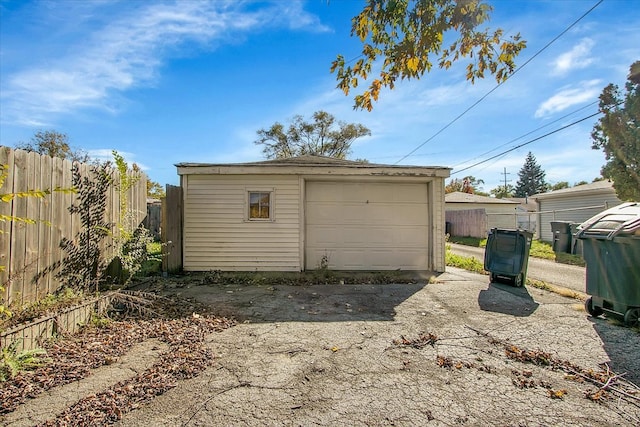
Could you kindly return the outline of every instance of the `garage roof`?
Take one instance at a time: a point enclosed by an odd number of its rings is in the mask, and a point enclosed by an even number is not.
[[[379,164],[308,155],[291,158],[269,160],[257,162],[216,164],[208,163],[177,163],[178,175],[203,174],[267,174],[320,175],[361,175],[384,176],[408,176],[449,177],[451,168],[439,166],[411,166]]]

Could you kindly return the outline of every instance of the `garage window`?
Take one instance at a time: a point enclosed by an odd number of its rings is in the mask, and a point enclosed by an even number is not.
[[[272,212],[273,198],[273,191],[248,191],[248,220],[272,220],[273,218]]]

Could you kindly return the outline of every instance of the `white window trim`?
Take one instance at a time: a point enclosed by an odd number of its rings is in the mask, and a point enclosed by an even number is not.
[[[244,221],[247,222],[275,222],[275,207],[275,188],[247,187],[249,188],[245,188],[245,198]],[[269,218],[250,218],[250,193],[270,193],[269,202]]]

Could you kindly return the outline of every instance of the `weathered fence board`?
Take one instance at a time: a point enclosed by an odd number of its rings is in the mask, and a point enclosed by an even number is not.
[[[183,203],[182,188],[177,186],[166,185],[166,196],[162,202],[162,223],[161,232],[162,236],[163,264],[163,272],[178,272],[182,267],[182,225]]]
[[[8,267],[10,279],[9,286],[9,302],[14,299],[20,297],[20,291],[24,289],[24,272],[27,266],[26,251],[26,241],[27,237],[26,230],[28,224],[21,221],[13,221],[10,232],[11,242],[10,258]],[[28,153],[19,150],[14,153],[14,166],[13,192],[27,191],[28,189],[26,174]],[[30,197],[18,197],[13,199],[12,217],[27,218],[27,204]]]
[[[147,230],[151,233],[155,240],[160,240],[161,220],[161,215],[162,205],[161,201],[153,202],[147,202],[147,215],[144,221],[144,225]]]
[[[470,210],[446,211],[445,214],[445,221],[451,223],[451,235],[465,237],[475,237],[479,238],[486,237],[487,231],[487,216],[484,209],[472,209]]]
[[[75,239],[82,225],[77,215],[71,215],[67,209],[77,200],[77,195],[69,192],[53,191],[43,198],[33,197],[15,197],[8,203],[0,202],[0,213],[10,216],[36,220],[36,225],[18,221],[0,222],[0,262],[7,270],[0,273],[0,283],[5,287],[4,304],[22,304],[33,301],[60,288],[60,283],[53,273],[39,274],[64,258],[65,254],[59,246],[62,238]],[[72,187],[72,162],[32,152],[0,147],[0,164],[8,166],[8,175],[0,189],[0,194],[18,193],[33,190],[54,190],[58,188],[68,189]],[[146,178],[143,174],[126,193],[126,207],[131,213],[128,219],[134,227],[141,223],[146,215]],[[120,191],[113,185],[108,188],[106,221],[113,224],[123,224],[120,212]],[[111,238],[102,245],[106,262],[113,256],[113,246]],[[90,165],[79,164],[81,175],[90,177]],[[117,170],[113,170],[114,180],[118,180]],[[117,226],[111,231],[117,236]]]
[[[5,270],[0,272],[0,285],[7,283],[9,275],[8,266],[11,244],[11,237],[10,233],[11,223],[8,221],[0,222],[0,265],[4,266]],[[0,164],[5,165],[13,164],[13,150],[7,147],[0,146]],[[6,188],[12,187],[13,179],[13,169],[9,169],[4,171],[7,175],[3,185],[0,188],[0,194],[4,193]],[[12,204],[0,202],[0,215],[9,216],[12,214]],[[8,294],[8,289],[5,289],[5,293],[0,296],[5,299]]]
[[[51,248],[52,243],[51,239],[52,229],[52,207],[49,200],[43,200],[39,205],[40,210],[37,216],[40,221],[38,224],[38,237],[37,241],[39,258],[38,261],[37,272],[51,265]],[[37,188],[52,188],[52,158],[48,156],[44,156],[41,160],[39,175],[40,181]],[[50,292],[50,278],[47,274],[40,283],[38,288],[36,288],[36,299]]]

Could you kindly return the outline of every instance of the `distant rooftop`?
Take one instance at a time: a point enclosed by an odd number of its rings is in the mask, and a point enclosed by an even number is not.
[[[502,199],[472,194],[461,192],[453,192],[445,195],[445,202],[454,203],[473,203],[496,204],[518,204],[518,201],[512,201],[508,199]]]
[[[544,193],[537,194],[529,197],[535,199],[541,199],[575,195],[589,193],[600,193],[615,192],[612,181],[603,180],[590,183]]]

